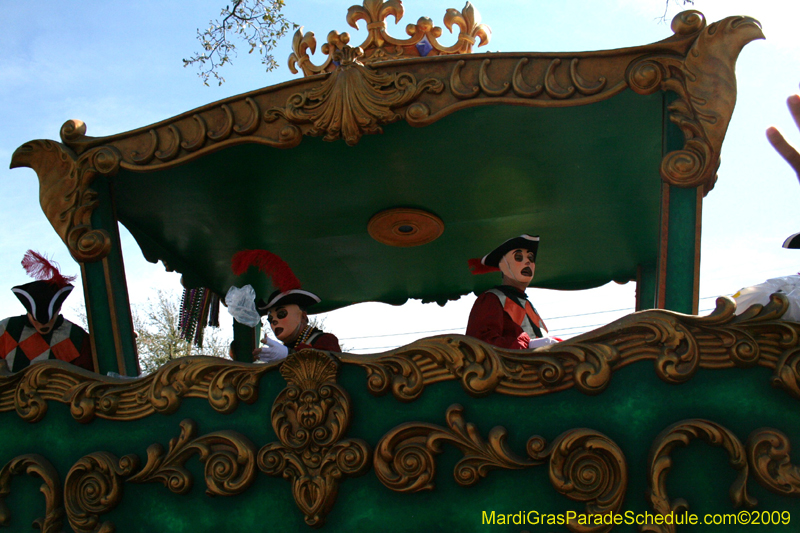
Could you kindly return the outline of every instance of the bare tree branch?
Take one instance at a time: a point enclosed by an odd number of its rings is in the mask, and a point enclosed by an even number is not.
[[[679,5],[686,6],[687,4],[694,5],[694,0],[665,0],[665,6],[663,15],[662,15],[656,19],[665,24],[667,21],[667,17],[671,1]]]
[[[271,52],[280,38],[297,25],[287,20],[281,12],[286,0],[234,0],[231,5],[222,9],[219,19],[210,21],[208,29],[196,31],[203,50],[184,60],[184,66],[197,65],[199,69],[198,75],[205,85],[209,85],[209,80],[213,78],[221,85],[225,80],[218,72],[226,64],[232,63],[232,58],[237,56],[237,50],[233,40],[240,39],[250,46],[248,53],[252,53],[256,50],[263,55],[262,61],[267,72],[276,68],[278,64]]]

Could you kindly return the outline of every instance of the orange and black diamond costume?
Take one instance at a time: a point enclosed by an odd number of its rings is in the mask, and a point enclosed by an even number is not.
[[[40,334],[31,324],[27,315],[5,318],[0,323],[0,355],[6,362],[10,371],[15,372],[22,370],[33,363],[56,359],[71,363],[91,371],[93,367],[90,340],[88,333],[80,327],[61,317],[58,318],[53,329],[45,335]]]

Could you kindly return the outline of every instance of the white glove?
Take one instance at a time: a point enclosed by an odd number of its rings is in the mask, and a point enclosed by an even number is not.
[[[276,340],[266,337],[262,341],[266,346],[262,347],[257,356],[260,361],[266,363],[277,361],[284,359],[288,356],[288,347]]]
[[[558,343],[559,341],[552,337],[548,336],[549,337],[535,338],[530,340],[528,348],[531,349],[545,346]]]

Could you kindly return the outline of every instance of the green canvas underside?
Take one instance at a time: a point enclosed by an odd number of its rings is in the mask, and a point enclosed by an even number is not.
[[[236,250],[264,248],[286,259],[306,289],[317,293],[324,302],[313,309],[319,312],[365,301],[401,304],[409,298],[443,302],[471,292],[479,292],[497,283],[498,275],[472,276],[467,267],[467,259],[482,256],[505,239],[525,232],[542,236],[533,286],[556,289],[584,289],[635,278],[637,265],[656,263],[658,249],[664,94],[643,96],[627,91],[611,99],[588,106],[553,108],[488,105],[461,110],[427,127],[415,128],[402,121],[385,127],[382,135],[365,135],[355,147],[306,136],[298,147],[286,150],[252,144],[233,146],[176,168],[142,175],[123,170],[113,179],[118,218],[133,234],[148,260],[161,259],[183,275],[187,286],[207,286],[223,295],[231,285],[252,284],[261,297],[274,290],[268,279],[254,269],[242,277],[233,276],[229,263]],[[370,238],[366,224],[377,212],[396,207],[420,208],[439,216],[446,226],[442,236],[430,244],[409,248],[389,247]]]

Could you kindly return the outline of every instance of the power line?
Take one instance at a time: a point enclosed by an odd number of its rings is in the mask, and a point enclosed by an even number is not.
[[[346,341],[404,336],[434,333],[439,333],[452,332],[463,329],[464,325],[456,327],[390,334],[374,335],[343,338],[339,340]],[[549,321],[618,312],[631,311],[635,308],[629,307],[610,310],[606,310],[554,317],[547,318]],[[559,328],[554,334],[558,335],[563,331],[581,328],[589,328],[577,333],[568,333],[573,336],[580,335],[589,331],[596,327],[606,325],[602,323],[588,326],[584,325],[563,328]],[[396,345],[383,346],[366,348],[357,348],[357,350],[373,350],[399,347]],[[698,298],[700,300],[717,299],[720,295],[712,295]],[[698,311],[698,313],[703,313],[712,310],[713,308]]]
[[[458,329],[464,329],[464,326],[461,326],[457,328],[452,328],[432,330],[401,333],[378,335],[365,336],[359,337],[342,338],[339,340],[356,340],[363,339],[378,338],[400,336],[404,336],[408,335],[429,333],[446,332],[452,332]]]
[[[555,336],[569,335],[569,338],[575,337],[591,331],[595,328],[607,325],[605,322],[591,325],[581,325],[572,327],[562,328],[553,331],[552,335]],[[418,333],[448,332],[452,332],[451,328],[443,330],[435,330],[395,334],[381,335],[366,337],[359,337],[362,338],[378,338],[396,336],[412,335]],[[354,348],[353,351],[379,350],[392,349],[402,346],[394,344],[385,346],[358,348]],[[564,334],[564,331],[581,328],[588,328],[578,332],[571,332]],[[698,314],[712,311],[716,308],[706,308],[698,311]],[[343,340],[353,340],[358,338],[342,339]],[[715,297],[707,297],[700,299],[717,298]],[[586,313],[589,314],[599,314],[597,313]],[[584,316],[582,315],[574,315],[577,316]]]

